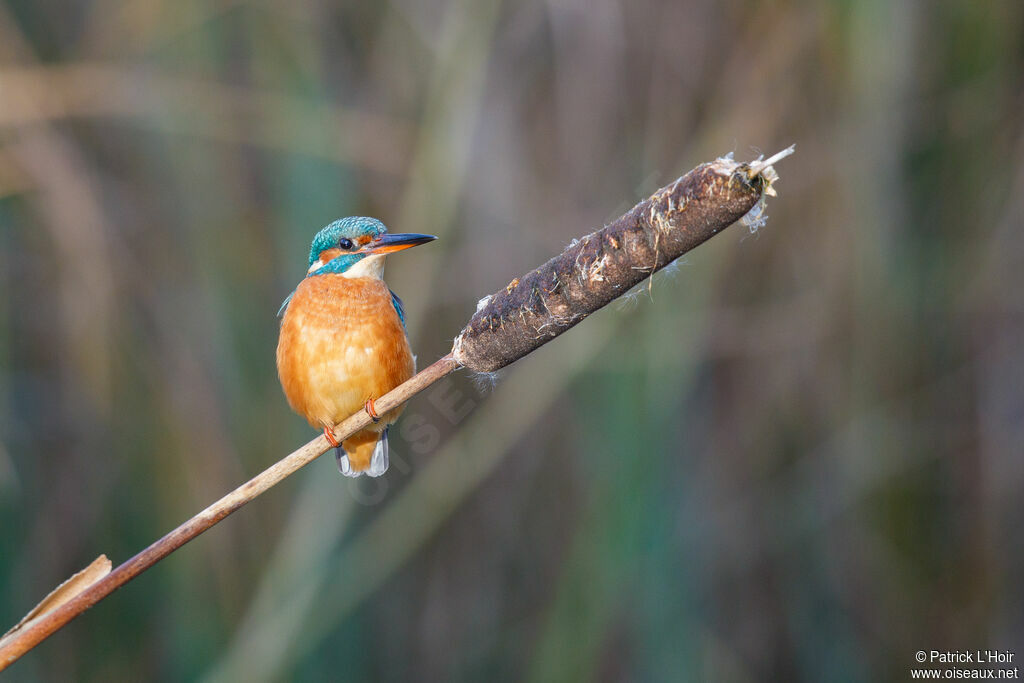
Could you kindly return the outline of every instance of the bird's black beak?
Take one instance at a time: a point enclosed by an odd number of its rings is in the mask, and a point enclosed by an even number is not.
[[[436,240],[436,236],[424,234],[412,233],[400,233],[396,234],[384,233],[374,240],[365,245],[361,251],[374,254],[384,254],[391,253],[402,250]]]

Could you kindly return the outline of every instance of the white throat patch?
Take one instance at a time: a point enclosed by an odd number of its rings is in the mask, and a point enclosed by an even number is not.
[[[383,254],[372,254],[360,260],[354,265],[340,275],[351,278],[358,278],[367,277],[371,278],[382,279],[384,270],[386,256]]]

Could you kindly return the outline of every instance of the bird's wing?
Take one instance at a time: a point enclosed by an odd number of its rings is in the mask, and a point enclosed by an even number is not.
[[[290,302],[295,294],[295,290],[285,298],[277,313],[277,317],[282,317]]]
[[[404,307],[401,300],[393,291],[389,290],[391,295],[392,303],[399,318],[402,323],[404,329],[405,327]]]

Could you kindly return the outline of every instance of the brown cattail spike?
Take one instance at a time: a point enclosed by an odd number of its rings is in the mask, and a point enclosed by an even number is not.
[[[701,165],[643,201],[613,223],[570,244],[561,254],[481,301],[479,309],[456,339],[453,348],[453,357],[464,366],[477,372],[492,372],[511,363],[564,332],[647,277],[732,224],[753,209],[765,195],[773,195],[772,184],[778,178],[771,164],[793,152],[792,146],[769,159],[745,163],[734,162],[731,156]]]

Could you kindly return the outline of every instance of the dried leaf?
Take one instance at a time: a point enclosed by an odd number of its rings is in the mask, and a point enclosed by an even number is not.
[[[72,599],[97,581],[111,572],[112,563],[105,555],[101,555],[88,566],[65,581],[52,591],[20,621],[0,638],[0,648],[5,641],[34,620],[58,608]]]

